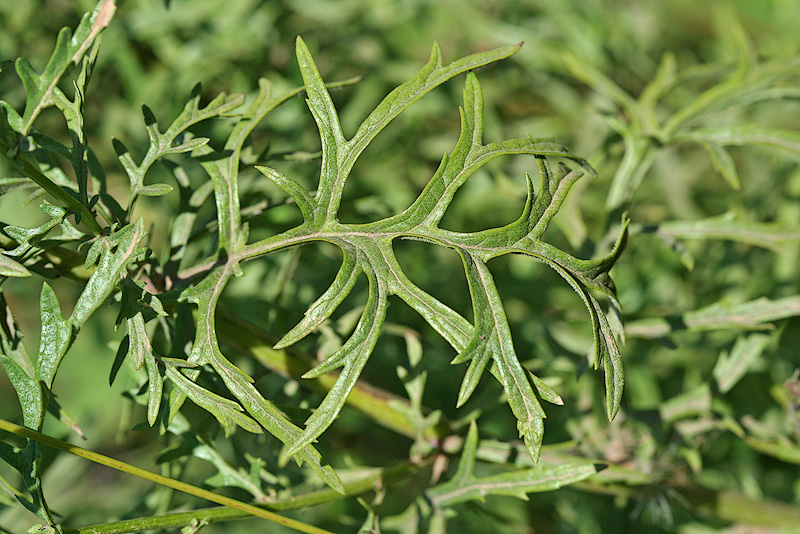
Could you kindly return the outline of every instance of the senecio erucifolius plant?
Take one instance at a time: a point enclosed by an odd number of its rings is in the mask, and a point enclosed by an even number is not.
[[[32,229],[4,224],[8,246],[0,256],[3,283],[35,273],[50,278],[66,275],[84,285],[71,314],[65,316],[57,294],[46,281],[42,286],[40,306],[42,333],[38,356],[30,359],[9,306],[2,300],[2,363],[18,395],[29,442],[22,449],[0,442],[0,456],[21,473],[32,497],[23,502],[55,529],[56,521],[44,502],[37,440],[48,410],[75,427],[51,394],[58,366],[89,317],[108,299],[118,302],[118,325],[127,330],[114,369],[127,357],[147,374],[147,421],[165,431],[187,426],[181,408],[187,398],[213,415],[228,434],[238,427],[252,433],[269,432],[285,445],[281,456],[307,465],[332,488],[343,491],[342,481],[313,445],[340,413],[373,351],[383,328],[390,296],[400,297],[455,349],[454,364],[468,364],[455,403],[460,407],[470,398],[487,368],[501,385],[533,462],[539,459],[546,416],[539,399],[561,405],[559,394],[524,367],[516,353],[503,304],[487,263],[504,254],[525,255],[549,265],[568,283],[584,303],[594,332],[594,368],[604,367],[607,417],[613,418],[619,407],[624,382],[616,329],[592,293],[596,289],[610,297],[612,313],[619,313],[609,272],[625,245],[625,223],[612,251],[603,259],[580,260],[541,239],[575,180],[593,172],[587,162],[551,140],[529,137],[486,143],[483,134],[483,96],[475,70],[515,54],[519,44],[482,52],[445,64],[437,45],[418,74],[389,93],[348,139],[343,132],[336,109],[306,44],[298,37],[295,49],[304,86],[275,96],[268,81],[260,80],[258,93],[243,110],[245,96],[221,94],[202,107],[200,88],[195,88],[179,117],[163,128],[148,107],[142,107],[150,149],[139,159],[118,139],[113,145],[130,183],[127,199],[115,199],[106,187],[105,174],[87,141],[83,120],[87,87],[97,55],[100,34],[114,16],[114,2],[105,0],[72,32],[62,30],[54,53],[40,75],[24,58],[13,63],[28,95],[22,113],[2,100],[0,149],[21,177],[5,180],[3,192],[27,188],[35,195],[48,194],[41,206],[49,221]],[[332,243],[341,250],[341,267],[329,286],[305,312],[305,317],[274,346],[283,349],[302,339],[330,318],[362,277],[368,282],[367,297],[354,330],[341,347],[304,375],[306,379],[339,372],[323,399],[300,429],[254,385],[254,380],[222,352],[217,335],[217,306],[229,280],[242,274],[243,262],[315,242]],[[364,224],[343,224],[337,219],[343,192],[354,165],[370,142],[410,105],[441,84],[466,72],[460,136],[417,198],[402,213]],[[278,105],[303,92],[321,138],[321,171],[314,191],[306,190],[299,180],[262,164],[256,169],[289,195],[302,215],[302,224],[278,234],[252,241],[240,201],[239,176],[251,132]],[[461,234],[438,226],[460,186],[485,163],[504,155],[531,155],[538,166],[538,184],[526,174],[528,196],[520,217],[506,226]],[[411,282],[395,256],[394,242],[405,239],[451,249],[462,258],[474,315],[469,320]],[[170,194],[174,186],[148,182],[148,172],[159,159],[175,174],[182,212],[171,224],[168,252],[162,255],[149,249],[148,220],[134,215],[137,198]],[[232,117],[236,122],[220,150],[189,132],[195,124],[216,117]],[[32,127],[41,111],[54,106],[66,117],[71,147]],[[458,477],[432,494],[435,503],[464,501],[469,492],[456,498],[446,490],[472,483],[471,459],[463,462]],[[199,187],[173,159],[192,158],[209,176]],[[214,234],[213,249],[202,255],[187,253],[198,235]],[[201,221],[197,212],[213,196],[217,220]],[[75,65],[78,73],[69,87],[62,82]],[[59,158],[70,163],[72,179],[59,166]],[[477,433],[473,425],[467,447],[475,447]],[[153,321],[163,340],[153,343]],[[470,490],[481,496],[490,489],[476,486]],[[205,374],[215,377],[211,382],[199,379]],[[530,491],[517,485],[512,493]]]
[[[522,367],[514,350],[503,306],[486,261],[505,254],[522,254],[537,258],[554,268],[584,300],[595,330],[596,362],[604,361],[607,379],[607,412],[612,418],[619,407],[623,379],[619,353],[610,325],[588,287],[614,294],[608,271],[621,249],[621,240],[608,257],[592,261],[578,260],[540,239],[571,185],[583,173],[561,164],[554,167],[547,162],[548,156],[572,160],[591,172],[587,163],[550,141],[530,137],[485,144],[483,140],[482,93],[476,76],[471,71],[467,76],[460,136],[452,152],[444,156],[438,170],[411,206],[396,216],[365,224],[341,224],[336,217],[345,183],[358,156],[385,125],[418,98],[451,77],[513,54],[519,47],[513,46],[477,54],[443,66],[439,49],[435,46],[428,64],[412,79],[397,88],[367,117],[350,140],[343,135],[333,103],[302,39],[297,40],[297,54],[307,93],[307,102],[319,129],[322,145],[322,168],[317,192],[313,197],[292,179],[264,166],[258,169],[292,196],[303,214],[304,222],[292,231],[236,248],[225,263],[202,284],[189,291],[189,297],[208,310],[203,316],[213,318],[213,304],[225,278],[234,274],[238,261],[311,241],[327,241],[340,247],[344,262],[329,289],[309,308],[303,320],[275,345],[282,348],[299,340],[328,318],[353,288],[357,278],[363,274],[369,281],[369,297],[355,331],[342,347],[306,375],[311,378],[343,367],[335,385],[308,421],[302,434],[286,452],[293,456],[314,440],[332,423],[377,343],[390,294],[398,296],[421,315],[458,353],[453,363],[469,363],[456,404],[461,405],[470,397],[487,365],[506,390],[508,402],[517,419],[519,432],[534,460],[539,456],[545,415],[533,390],[538,390],[542,398],[554,401],[559,395]],[[494,157],[511,154],[535,155],[541,179],[537,194],[531,178],[527,176],[529,196],[522,214],[516,221],[504,227],[466,234],[444,230],[438,226],[456,191],[472,173]],[[453,249],[463,261],[473,305],[474,324],[409,281],[393,254],[392,242],[397,239],[412,239]],[[201,344],[214,348],[215,341],[203,339]],[[198,355],[201,361],[213,362],[215,357]]]

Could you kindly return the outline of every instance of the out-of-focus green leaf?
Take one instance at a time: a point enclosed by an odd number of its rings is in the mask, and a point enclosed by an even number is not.
[[[652,318],[630,321],[626,326],[626,335],[633,337],[656,338],[666,336],[673,332],[683,330],[699,331],[723,329],[761,330],[773,328],[770,322],[800,315],[800,296],[792,296],[774,300],[763,298],[739,304],[722,301],[704,308],[665,318]]]
[[[686,133],[682,133],[674,138],[675,142],[714,143],[721,146],[738,145],[764,145],[787,150],[795,154],[800,154],[800,134],[794,131],[762,128],[754,126],[733,126],[722,128],[698,128]]]
[[[152,184],[142,187],[139,191],[139,195],[153,197],[162,196],[167,194],[171,192],[174,188],[168,184]]]
[[[751,436],[748,436],[744,439],[746,444],[757,451],[785,462],[800,465],[800,448],[795,444],[787,443],[783,443],[779,441]]]
[[[508,495],[527,500],[529,493],[550,491],[585,479],[598,472],[598,466],[586,463],[549,465],[543,464],[533,468],[484,477],[474,477],[474,471],[478,441],[477,425],[472,421],[456,473],[450,481],[430,489],[426,493],[435,507],[444,508],[460,503],[476,500],[483,501],[490,495]]]
[[[716,143],[704,142],[700,144],[708,152],[714,167],[722,176],[725,180],[733,189],[738,190],[741,188],[741,182],[737,168],[733,159],[729,152],[723,147]]]
[[[762,353],[771,340],[771,336],[759,334],[739,337],[729,354],[725,352],[721,353],[713,370],[713,375],[717,382],[720,391],[727,394],[748,371],[751,366]]]
[[[711,410],[711,390],[707,384],[703,384],[668,400],[660,405],[660,416],[666,422],[672,422],[689,417],[706,414]]]
[[[653,233],[659,236],[666,236],[676,239],[693,239],[704,240],[711,239],[736,241],[780,252],[786,251],[788,244],[800,241],[800,228],[788,228],[781,224],[738,221],[734,213],[729,212],[721,216],[695,221],[669,221],[653,226],[641,228],[638,232],[645,233]]]
[[[26,277],[31,276],[31,272],[21,264],[5,255],[6,254],[0,254],[0,276],[13,277]]]

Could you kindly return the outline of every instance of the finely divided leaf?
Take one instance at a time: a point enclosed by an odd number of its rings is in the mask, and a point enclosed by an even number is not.
[[[461,116],[461,133],[452,152],[444,156],[438,170],[416,200],[403,213],[369,224],[341,225],[336,218],[342,190],[358,155],[378,132],[411,103],[470,64],[476,66],[514,53],[514,46],[485,53],[443,66],[439,49],[435,46],[429,62],[415,77],[390,93],[349,140],[344,137],[334,105],[305,44],[298,38],[297,53],[308,96],[308,104],[320,131],[323,158],[318,190],[313,200],[295,181],[268,168],[258,169],[296,199],[306,221],[284,235],[285,243],[298,244],[319,239],[338,245],[343,253],[343,265],[328,290],[308,309],[303,320],[275,345],[283,348],[301,339],[334,313],[363,271],[370,282],[370,297],[357,328],[345,345],[304,376],[316,377],[344,366],[334,386],[308,421],[302,439],[285,453],[291,455],[313,441],[333,422],[373,349],[382,326],[387,296],[394,294],[403,299],[459,352],[453,363],[471,361],[458,396],[459,407],[470,397],[487,365],[503,386],[531,456],[538,459],[545,415],[534,390],[539,390],[546,400],[559,404],[559,395],[523,368],[514,350],[504,309],[485,261],[507,253],[521,253],[540,259],[560,272],[585,302],[595,332],[597,365],[604,363],[608,393],[607,412],[613,418],[619,407],[622,389],[622,368],[615,337],[603,311],[587,289],[598,289],[614,297],[615,290],[608,273],[624,247],[627,223],[623,224],[617,244],[609,255],[597,260],[579,260],[539,240],[577,178],[585,172],[594,173],[586,161],[551,141],[529,137],[483,144],[483,96],[475,73],[468,73]],[[542,180],[537,194],[528,175],[529,198],[518,221],[503,227],[468,234],[444,231],[437,227],[457,191],[474,172],[495,157],[514,154],[535,155]],[[412,283],[394,257],[392,241],[398,238],[416,239],[457,250],[463,258],[473,304],[475,325]],[[245,247],[247,259],[288,246],[277,236]],[[545,158],[556,157],[576,163],[581,169],[572,169],[560,162],[553,171]]]
[[[67,214],[67,210],[59,206],[55,206],[44,202],[39,208],[52,219],[39,226],[32,228],[27,228],[9,225],[4,228],[4,232],[19,244],[15,249],[3,253],[15,257],[24,257],[33,249],[38,247],[41,242],[50,232],[64,221]]]
[[[150,143],[148,150],[141,163],[137,165],[125,145],[117,139],[112,140],[119,159],[129,178],[130,184],[130,195],[127,210],[129,214],[138,195],[152,196],[164,193],[164,184],[144,185],[145,176],[157,159],[165,155],[193,151],[206,146],[209,140],[205,138],[188,139],[182,143],[174,144],[178,137],[193,125],[210,118],[222,116],[241,105],[245,99],[243,95],[228,95],[221,93],[204,107],[200,108],[201,88],[199,83],[193,90],[183,111],[162,134],[154,114],[146,105],[141,107]]]
[[[384,282],[367,270],[370,285],[368,299],[360,320],[354,332],[344,345],[324,362],[303,376],[313,378],[339,367],[344,367],[336,381],[318,408],[306,422],[306,427],[301,438],[286,451],[286,456],[291,456],[301,449],[315,440],[333,421],[343,406],[348,394],[355,384],[377,342],[385,316],[387,304],[387,294]]]
[[[470,397],[487,366],[503,386],[529,452],[534,459],[539,457],[545,416],[535,392],[556,405],[562,402],[557,393],[523,367],[515,352],[504,308],[486,263],[491,258],[510,253],[525,254],[551,265],[571,284],[587,306],[595,334],[597,361],[606,367],[609,417],[617,413],[622,389],[622,369],[614,332],[589,289],[597,289],[614,297],[615,288],[607,273],[625,246],[626,224],[612,253],[597,260],[579,260],[540,240],[575,180],[585,173],[594,174],[588,163],[552,141],[527,137],[483,144],[483,95],[475,73],[467,74],[459,140],[416,200],[403,213],[367,224],[341,224],[337,217],[343,189],[359,155],[380,131],[410,105],[449,78],[512,55],[519,47],[503,47],[443,65],[440,49],[434,45],[430,60],[412,79],[393,90],[362,123],[350,140],[345,137],[329,92],[304,42],[298,38],[296,48],[309,108],[319,130],[322,147],[322,163],[317,192],[313,195],[298,185],[302,182],[263,165],[257,169],[293,198],[305,219],[298,227],[247,245],[247,227],[242,224],[238,195],[239,157],[246,137],[268,112],[295,92],[271,98],[268,84],[262,83],[258,97],[236,125],[221,154],[207,145],[198,147],[193,152],[212,180],[216,200],[219,244],[202,279],[181,292],[179,299],[197,304],[196,333],[189,364],[211,366],[249,415],[288,446],[282,458],[293,456],[308,462],[334,488],[337,482],[311,445],[334,421],[374,349],[383,326],[389,296],[397,295],[419,313],[458,353],[454,362],[471,361],[457,401],[460,406]],[[301,430],[295,428],[254,388],[251,378],[222,356],[216,337],[214,314],[219,297],[230,278],[241,273],[240,262],[315,240],[335,244],[342,250],[342,266],[328,289],[308,308],[303,319],[276,344],[280,349],[300,340],[333,315],[363,272],[369,282],[369,296],[357,327],[341,348],[304,376],[313,377],[339,370],[333,386]],[[504,227],[469,233],[450,232],[437,227],[458,190],[474,172],[496,157],[515,154],[536,156],[541,179],[538,193],[527,174],[528,199],[518,220]],[[474,324],[411,282],[394,256],[393,240],[412,239],[456,250],[463,259],[473,304]],[[181,373],[171,370],[183,393],[173,393],[171,407],[173,414],[187,395],[194,394],[222,421],[227,417],[194,382],[198,370]],[[146,120],[154,146],[159,136],[152,117]],[[122,162],[132,168],[132,160],[123,153]],[[553,167],[545,160],[554,158],[561,161]]]

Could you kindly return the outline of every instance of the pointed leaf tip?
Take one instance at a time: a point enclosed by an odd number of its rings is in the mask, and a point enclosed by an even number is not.
[[[0,276],[13,277],[28,277],[33,274],[23,265],[3,254],[0,254]]]
[[[440,46],[438,42],[434,42],[432,46],[431,52],[429,60],[429,65],[433,65],[436,69],[437,68],[441,67],[442,63],[442,51]]]

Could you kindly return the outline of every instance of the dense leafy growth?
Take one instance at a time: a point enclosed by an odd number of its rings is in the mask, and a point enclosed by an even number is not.
[[[739,391],[797,332],[772,323],[800,314],[793,264],[769,270],[777,254],[796,260],[800,211],[754,194],[748,179],[797,190],[794,167],[757,147],[800,153],[797,126],[771,112],[800,97],[796,59],[758,54],[731,10],[717,13],[727,51],[718,62],[691,65],[667,48],[656,66],[619,43],[607,53],[629,54],[642,81],[633,83],[613,70],[592,20],[611,21],[606,7],[542,7],[546,27],[527,56],[516,44],[483,50],[446,63],[437,44],[416,74],[399,62],[391,72],[368,64],[369,47],[352,57],[357,69],[382,73],[333,83],[322,78],[334,55],[315,53],[297,36],[291,66],[275,43],[273,60],[286,66],[253,84],[236,79],[211,99],[198,83],[185,101],[172,100],[205,45],[190,40],[174,79],[147,72],[135,48],[113,31],[118,23],[134,34],[146,26],[166,38],[169,16],[204,16],[201,8],[157,5],[126,9],[102,0],[74,28],[64,27],[39,71],[27,58],[1,62],[0,129],[2,216],[0,269],[0,360],[19,404],[21,427],[0,418],[0,428],[18,436],[0,440],[0,505],[31,510],[39,532],[122,532],[181,528],[192,533],[213,523],[255,515],[307,533],[354,528],[332,513],[291,518],[274,513],[338,502],[362,525],[359,532],[442,533],[452,527],[517,532],[512,503],[493,511],[481,503],[511,495],[555,511],[575,531],[596,532],[612,509],[635,521],[656,501],[663,525],[676,520],[668,495],[720,521],[762,524],[724,499],[762,507],[777,525],[793,525],[799,516],[750,476],[736,491],[726,491],[704,440],[725,434],[748,453],[800,465],[797,365],[784,356],[766,380],[777,403],[758,414],[740,411]],[[75,360],[88,380],[90,351],[96,353],[135,414],[117,432],[159,444],[140,460],[159,464],[159,475],[53,438],[48,413],[81,438],[94,437],[58,377]],[[51,447],[154,481],[162,487],[104,515],[63,513],[46,476]],[[219,64],[204,70],[213,86],[230,77],[225,58],[246,55],[229,35],[246,35],[278,13],[305,9],[280,5],[222,9],[207,14],[220,28]],[[521,83],[560,118],[527,124],[495,81],[517,77],[520,65],[536,78]],[[116,79],[135,98],[151,97],[134,122],[128,105],[101,104]],[[508,39],[507,28],[467,6],[457,16]],[[326,1],[310,2],[304,17],[347,17],[354,0],[335,15]],[[225,506],[190,510],[171,491],[178,490]],[[565,486],[617,496],[617,508],[560,489]],[[744,216],[747,202],[780,204],[775,217]],[[579,376],[591,367],[604,373],[604,398]],[[23,331],[41,331],[38,354],[27,352]],[[623,341],[628,343],[627,405],[623,404]],[[408,134],[423,118],[438,131]],[[487,100],[476,70],[489,66]],[[460,124],[439,117],[459,107]],[[581,98],[601,112],[588,120]],[[651,501],[637,495],[642,487],[659,492]],[[38,293],[37,320],[31,318],[32,293]],[[139,77],[164,90],[152,96]],[[107,396],[89,403],[107,413]],[[347,497],[375,491],[372,501]],[[475,525],[461,516],[479,509]],[[536,16],[520,6],[514,17]],[[461,83],[460,98],[446,96]],[[621,305],[632,318],[623,326]],[[44,214],[31,217],[31,202]]]

